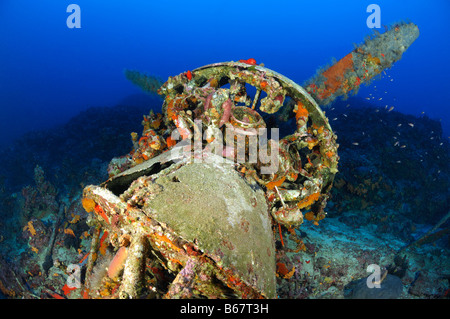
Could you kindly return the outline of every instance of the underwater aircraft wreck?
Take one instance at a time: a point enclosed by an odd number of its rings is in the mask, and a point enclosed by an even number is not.
[[[210,298],[276,298],[276,237],[283,244],[281,229],[286,228],[295,236],[293,229],[306,220],[318,223],[327,216],[325,210],[339,162],[337,138],[320,106],[329,104],[338,97],[355,91],[364,83],[368,83],[398,60],[419,35],[418,27],[412,23],[398,23],[382,34],[376,33],[343,58],[305,82],[303,87],[282,75],[261,65],[253,59],[211,64],[171,77],[164,83],[154,77],[131,71],[126,72],[127,77],[146,91],[161,94],[164,98],[161,114],[144,115],[142,134],[132,133],[133,148],[130,153],[112,160],[108,166],[109,179],[100,185],[90,185],[84,188],[82,202],[85,211],[92,212],[88,224],[96,229],[91,245],[82,295],[92,298],[191,298],[199,296]],[[280,138],[274,124],[268,125],[267,115],[282,112],[295,123],[291,134]],[[108,249],[116,256],[106,263],[108,269],[102,278],[92,279],[98,267],[105,267],[104,256],[98,251]],[[303,243],[297,238],[299,252]]]

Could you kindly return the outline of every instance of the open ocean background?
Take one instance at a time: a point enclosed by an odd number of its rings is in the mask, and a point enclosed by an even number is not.
[[[194,1],[109,1],[1,0],[0,5],[0,145],[6,145],[25,132],[64,123],[81,111],[93,106],[114,106],[125,100],[138,104],[146,99],[131,97],[142,92],[125,79],[123,72],[125,68],[148,72],[164,78],[210,63],[252,58],[301,84],[315,74],[317,68],[330,64],[333,58],[340,59],[353,49],[353,44],[363,42],[364,37],[372,33],[365,23],[369,14],[365,8],[374,1],[219,1],[212,2]],[[406,18],[419,26],[420,36],[394,67],[387,71],[393,81],[384,76],[373,85],[360,88],[359,96],[365,97],[375,93],[384,99],[374,102],[377,106],[395,106],[395,110],[408,114],[419,115],[423,112],[431,118],[441,120],[446,136],[450,135],[450,92],[448,83],[450,47],[448,36],[450,32],[450,2],[443,0],[419,1],[375,1],[381,7],[381,25],[390,25]],[[66,24],[67,5],[77,3],[81,9],[81,29],[69,29]]]

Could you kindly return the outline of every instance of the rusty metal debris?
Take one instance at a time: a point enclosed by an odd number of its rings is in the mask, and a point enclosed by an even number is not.
[[[346,96],[352,91],[356,93],[361,85],[364,83],[368,84],[378,75],[386,69],[390,68],[396,62],[401,59],[403,54],[419,36],[419,30],[418,26],[410,22],[398,22],[381,34],[377,30],[372,37],[368,36],[363,43],[359,45],[351,52],[331,66],[318,71],[316,75],[305,82],[304,86],[308,93],[321,105],[325,106],[331,104],[338,96]]]
[[[83,207],[95,213],[91,223],[99,228],[89,258],[85,290],[93,297],[107,297],[136,298],[144,296],[172,298],[202,296],[206,297],[271,298],[276,297],[274,229],[282,225],[289,228],[300,225],[305,218],[316,223],[325,217],[325,206],[337,169],[338,160],[336,138],[323,112],[304,89],[289,79],[265,67],[244,61],[212,64],[171,77],[158,90],[165,98],[161,114],[144,116],[142,136],[132,133],[133,149],[129,154],[112,160],[109,167],[110,178],[100,186],[86,186],[83,195]],[[270,139],[265,138],[269,128],[263,118],[280,110],[295,114],[293,133],[278,140],[274,129]],[[109,254],[104,251],[113,251],[116,256],[109,264],[102,278],[90,278],[98,275],[105,266],[100,260]],[[256,92],[252,95],[247,92],[252,89]],[[111,273],[121,274],[114,278]]]

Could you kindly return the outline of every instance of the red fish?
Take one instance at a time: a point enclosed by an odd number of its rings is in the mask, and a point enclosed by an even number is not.
[[[192,79],[192,74],[190,70],[189,69],[186,73],[186,75],[189,81]]]
[[[251,58],[247,60],[239,60],[239,62],[251,65],[255,65],[257,64],[255,59]]]

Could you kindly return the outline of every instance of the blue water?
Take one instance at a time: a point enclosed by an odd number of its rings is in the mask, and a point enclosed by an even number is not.
[[[365,36],[373,32],[366,25],[368,4],[375,3],[381,7],[381,25],[390,25],[401,20],[408,19],[419,26],[420,34],[418,39],[388,73],[390,77],[385,76],[368,87],[362,87],[358,95],[365,97],[372,93],[383,98],[377,102],[379,106],[395,106],[397,111],[415,115],[426,114],[433,119],[442,119],[445,137],[450,136],[450,117],[448,109],[450,98],[449,82],[450,30],[450,2],[445,0],[401,1],[245,1],[134,1],[42,0],[38,1],[20,0],[1,0],[0,5],[0,106],[0,145],[7,144],[26,131],[50,127],[62,123],[90,106],[113,106],[141,91],[125,79],[122,71],[126,68],[158,74],[162,79],[209,63],[251,58],[289,77],[300,84],[315,74],[317,68],[330,63],[333,57],[339,59],[351,51],[354,43],[361,43]],[[69,29],[66,24],[67,6],[73,2],[81,8],[81,28]]]

